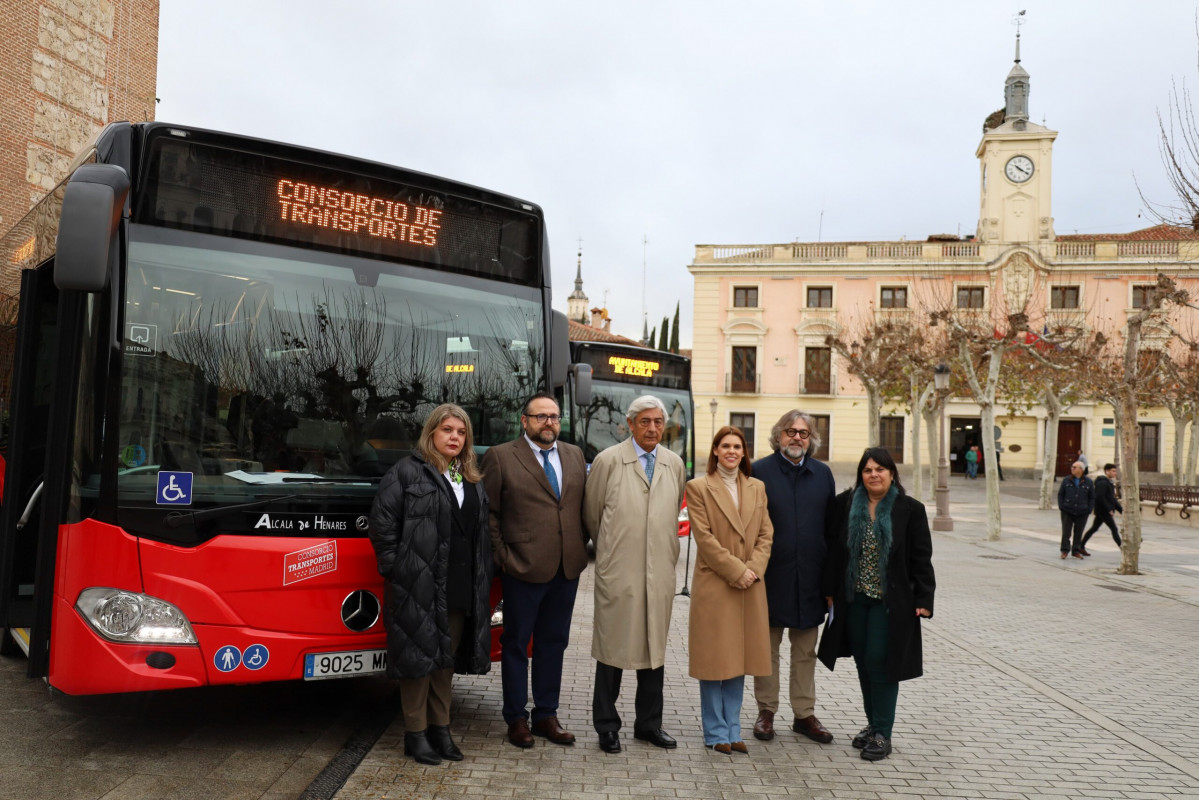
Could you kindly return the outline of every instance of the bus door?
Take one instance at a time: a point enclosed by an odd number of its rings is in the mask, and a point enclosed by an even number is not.
[[[57,519],[43,527],[42,512],[46,507],[43,491],[50,442],[56,432],[71,427],[67,420],[53,420],[52,404],[59,375],[59,292],[53,281],[53,262],[23,272],[13,368],[3,502],[0,512],[0,628],[4,628],[0,652],[10,656],[22,650],[30,655],[29,677],[45,677],[48,667],[49,616],[53,595],[53,574],[57,534]]]

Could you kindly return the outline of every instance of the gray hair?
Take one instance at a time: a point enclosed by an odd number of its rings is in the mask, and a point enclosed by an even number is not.
[[[783,414],[771,429],[769,443],[772,450],[777,452],[780,448],[780,436],[783,430],[793,426],[795,419],[801,419],[807,424],[810,434],[807,452],[812,454],[819,449],[822,443],[816,426],[816,422],[813,416],[798,409],[793,409]]]
[[[647,410],[653,409],[657,409],[661,411],[664,419],[668,417],[668,413],[662,401],[657,397],[650,395],[643,395],[633,400],[630,404],[626,413],[627,419],[632,420],[639,414]]]

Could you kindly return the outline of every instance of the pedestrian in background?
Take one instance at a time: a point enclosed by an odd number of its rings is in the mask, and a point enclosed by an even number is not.
[[[1075,461],[1071,467],[1071,476],[1063,479],[1059,490],[1058,503],[1062,528],[1060,548],[1060,558],[1065,559],[1072,554],[1074,558],[1082,559],[1082,534],[1088,517],[1094,506],[1094,486],[1090,478],[1085,476],[1085,465],[1080,461]]]
[[[890,755],[899,682],[922,676],[921,618],[932,618],[935,587],[931,537],[924,505],[904,493],[893,458],[885,448],[868,448],[858,464],[856,487],[837,496],[828,519],[829,552],[824,572],[824,583],[830,618],[819,647],[820,659],[831,671],[838,657],[852,655],[857,669],[867,724],[851,742],[865,760],[878,761]]]
[[[972,445],[967,451],[965,455],[967,472],[967,477],[973,480],[977,478],[978,469],[980,458],[980,452],[977,445]]]
[[[454,403],[435,407],[423,426],[416,452],[393,465],[383,477],[369,516],[369,536],[377,557],[379,573],[385,578],[383,615],[388,648],[387,677],[398,679],[405,727],[404,752],[423,764],[440,764],[442,759],[458,761],[464,758],[449,732],[453,672],[482,675],[490,670],[490,586],[492,578],[492,557],[488,526],[488,501],[474,453],[471,423],[465,411]]]
[[[636,669],[634,738],[665,748],[677,747],[677,741],[662,729],[665,650],[676,586],[675,570],[679,554],[678,516],[684,497],[686,471],[681,457],[659,444],[666,424],[666,409],[660,399],[646,394],[633,400],[625,415],[632,437],[597,454],[587,478],[584,501],[584,524],[596,547],[592,657],[597,661],[593,703],[593,722],[603,752],[619,753],[621,720],[616,708],[623,670]]]
[[[686,498],[697,554],[691,589],[689,652],[690,676],[699,680],[704,744],[719,753],[749,753],[741,735],[740,714],[743,700],[745,675],[769,675],[771,671],[767,599],[762,579],[770,554],[773,529],[767,509],[765,485],[752,477],[744,433],[736,427],[724,426],[716,434],[709,454],[706,476],[692,480],[686,485]]]
[[[581,511],[587,467],[580,448],[558,440],[561,418],[556,398],[541,392],[525,402],[520,419],[522,434],[518,439],[489,448],[483,458],[484,484],[489,500],[491,542],[503,589],[504,625],[500,639],[503,704],[502,714],[508,726],[507,738],[515,747],[532,747],[534,733],[562,746],[574,744],[575,736],[560,724],[558,713],[564,654],[568,641],[580,574],[588,565]],[[532,642],[532,725],[528,713],[530,638]]]
[[[771,673],[754,677],[754,693],[759,712],[754,728],[754,738],[765,741],[774,738],[774,717],[779,707],[780,675],[780,651],[784,630],[788,631],[790,644],[789,699],[793,715],[792,729],[817,743],[829,744],[834,738],[815,715],[815,672],[819,626],[824,622],[827,609],[821,589],[821,576],[826,552],[824,515],[836,492],[831,470],[813,457],[821,442],[812,417],[796,408],[782,415],[771,430],[770,444],[775,453],[753,463],[751,473],[765,484],[768,509],[774,531],[771,554],[764,577],[768,602],[771,643]]]
[[[1107,462],[1103,469],[1103,474],[1096,478],[1094,482],[1095,501],[1094,506],[1094,518],[1092,526],[1086,531],[1081,542],[1080,551],[1084,557],[1091,555],[1086,549],[1086,544],[1101,524],[1107,525],[1117,547],[1122,547],[1122,541],[1117,527],[1112,516],[1113,512],[1122,514],[1123,508],[1116,496],[1114,484],[1118,470],[1116,465]]]

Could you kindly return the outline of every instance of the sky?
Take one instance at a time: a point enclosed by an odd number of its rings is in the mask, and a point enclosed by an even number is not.
[[[751,244],[805,241],[922,240],[932,234],[973,234],[977,225],[979,169],[975,154],[985,116],[1003,106],[1003,82],[1013,63],[1017,11],[1026,10],[1020,29],[1022,65],[1030,74],[1030,119],[1056,130],[1052,208],[1057,233],[1122,233],[1153,224],[1141,196],[1163,204],[1172,199],[1159,153],[1158,113],[1168,114],[1173,90],[1199,85],[1196,4],[1186,2],[1095,0],[873,2],[794,0],[790,2],[483,0],[365,0],[341,4],[310,0],[161,0],[157,119],[332,150],[470,183],[537,203],[546,212],[556,309],[564,310],[575,277],[580,238],[584,287],[592,306],[608,306],[614,332],[636,338],[681,306],[681,345],[690,346],[693,282],[687,269],[697,244]]]

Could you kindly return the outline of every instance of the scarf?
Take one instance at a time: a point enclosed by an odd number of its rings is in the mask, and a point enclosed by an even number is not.
[[[739,472],[738,468],[729,469],[719,464],[717,465],[718,473],[733,499],[734,507],[739,509],[738,482],[737,476]]]
[[[848,556],[845,591],[847,601],[852,602],[859,572],[859,563],[862,551],[862,541],[870,522],[869,509],[869,498],[864,486],[858,486],[854,492],[848,522],[848,538],[847,542]],[[875,510],[874,531],[879,543],[879,573],[881,585],[886,586],[886,569],[892,542],[891,512],[898,494],[898,488],[893,484],[886,495],[878,503]]]

